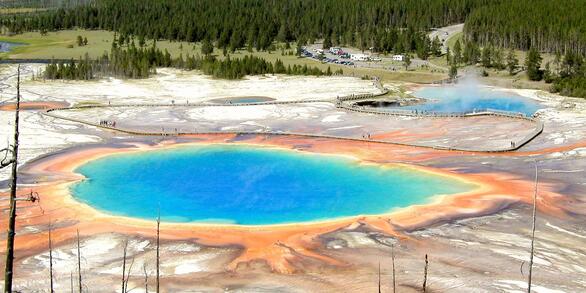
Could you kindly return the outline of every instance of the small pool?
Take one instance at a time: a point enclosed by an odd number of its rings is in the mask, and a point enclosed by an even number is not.
[[[111,155],[88,163],[75,170],[88,178],[70,187],[73,196],[84,203],[110,214],[154,220],[159,206],[162,220],[173,222],[205,222],[250,225],[261,225],[306,222],[352,216],[388,213],[397,208],[429,202],[435,195],[460,193],[473,189],[477,186],[450,177],[433,174],[412,168],[396,166],[392,167],[374,164],[364,164],[357,160],[340,156],[324,155],[277,149],[247,146],[223,145],[209,145]]]
[[[236,97],[222,98],[211,100],[211,102],[223,104],[241,104],[256,103],[272,101],[276,100],[274,98],[259,96],[247,96],[245,97]]]
[[[25,45],[26,44],[21,43],[2,41],[0,41],[0,53],[5,53],[10,51],[16,47]]]
[[[401,107],[401,109],[446,113],[459,112],[470,112],[476,110],[481,110],[490,109],[522,113],[528,116],[532,115],[542,107],[537,101],[505,91],[491,89],[486,87],[471,85],[447,85],[449,86],[425,87],[414,92],[413,95],[432,100],[426,103],[412,106]]]

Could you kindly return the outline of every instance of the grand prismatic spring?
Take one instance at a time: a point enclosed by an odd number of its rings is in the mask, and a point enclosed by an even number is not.
[[[163,150],[114,155],[89,162],[75,170],[88,178],[72,187],[72,192],[76,198],[107,213],[149,219],[156,217],[159,208],[162,220],[174,222],[203,222],[251,225],[278,224],[334,219],[342,217],[388,213],[396,208],[429,202],[430,197],[470,191],[475,185],[405,167],[363,163],[358,160],[340,156],[321,155],[269,148],[213,145],[201,147],[185,147]]]

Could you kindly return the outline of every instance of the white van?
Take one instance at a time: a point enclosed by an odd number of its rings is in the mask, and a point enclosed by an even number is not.
[[[358,61],[368,61],[370,57],[364,54],[351,54],[350,56],[351,60]]]

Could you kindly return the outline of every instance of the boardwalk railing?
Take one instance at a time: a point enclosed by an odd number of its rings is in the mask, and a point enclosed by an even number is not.
[[[456,117],[463,118],[477,116],[498,116],[516,119],[522,119],[536,123],[535,129],[516,143],[508,147],[488,149],[459,147],[436,146],[413,143],[405,143],[363,138],[319,134],[279,131],[234,131],[170,132],[159,132],[143,131],[103,125],[84,120],[59,115],[54,112],[68,110],[97,108],[120,107],[209,107],[232,106],[246,106],[292,104],[324,102],[333,102],[332,100],[318,99],[295,101],[270,101],[250,103],[226,103],[222,104],[200,103],[173,103],[125,104],[105,105],[101,104],[56,108],[46,110],[44,114],[51,117],[121,132],[133,135],[164,136],[198,135],[215,134],[254,135],[285,135],[332,139],[338,139],[354,141],[364,141],[387,144],[445,150],[476,152],[503,152],[517,150],[543,132],[543,123],[532,117],[528,117],[521,113],[517,113],[488,109],[477,111],[461,113],[440,113],[415,111],[399,109],[387,110],[381,110],[369,109],[344,102],[386,95],[389,91],[383,88],[380,94],[362,94],[339,97],[334,101],[337,108],[349,111],[376,115],[422,117],[432,117],[441,118]]]
[[[334,139],[339,140],[358,141],[394,145],[442,150],[455,151],[478,152],[504,152],[512,150],[508,148],[488,150],[482,150],[471,148],[440,146],[427,145],[423,144],[397,142],[382,140],[343,136],[320,134],[316,134],[285,131],[269,131],[265,130],[255,131],[209,131],[193,132],[171,131],[167,132],[151,131],[144,131],[103,125],[79,119],[67,117],[56,114],[49,110],[44,114],[54,118],[75,122],[100,128],[124,133],[132,135],[151,136],[175,136],[198,135],[262,135],[285,136],[296,136],[313,138]]]

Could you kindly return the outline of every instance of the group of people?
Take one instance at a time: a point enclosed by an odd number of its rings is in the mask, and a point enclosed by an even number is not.
[[[363,134],[362,137],[363,139],[367,139],[370,140],[371,138],[371,137],[370,133],[365,133],[367,134]]]
[[[116,127],[116,121],[102,120],[100,120],[100,126],[115,127]]]

